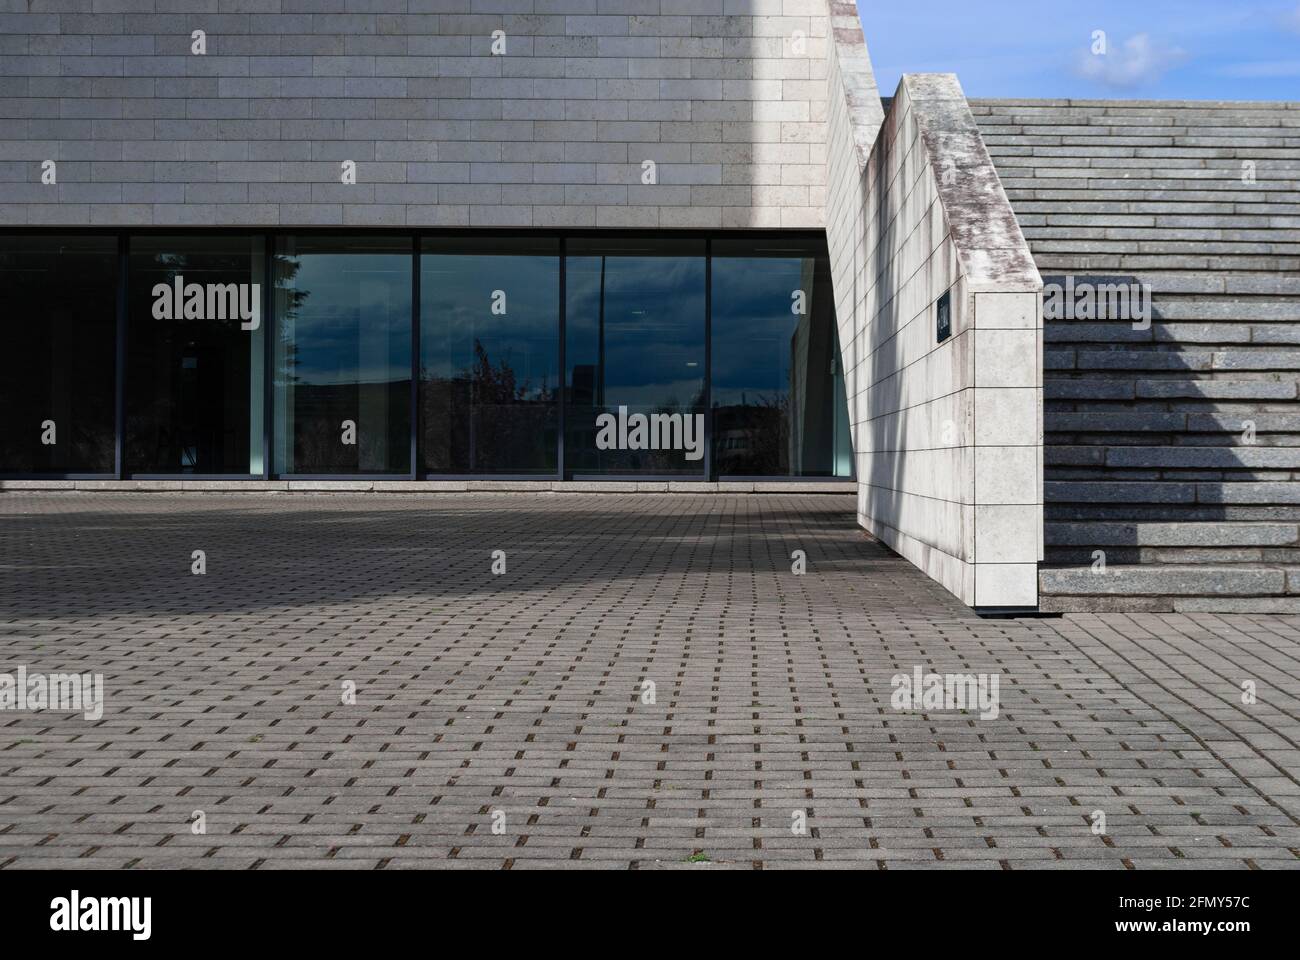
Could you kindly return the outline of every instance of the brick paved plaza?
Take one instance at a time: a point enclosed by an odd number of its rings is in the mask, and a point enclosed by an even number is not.
[[[1269,615],[1071,615],[1058,619],[982,620],[854,525],[852,497],[529,494],[401,495],[0,494],[0,672],[102,672],[106,705],[99,721],[69,712],[0,711],[0,867],[386,868],[994,868],[1300,867],[1300,618]],[[893,710],[890,678],[919,666],[925,671],[1000,675],[1000,715]],[[792,551],[806,551],[807,575],[791,573]],[[206,551],[206,575],[191,574],[192,551]],[[506,551],[506,573],[492,574],[492,551]],[[1242,703],[1244,680],[1256,681],[1258,702]],[[191,832],[194,812],[202,810],[207,832]],[[796,810],[806,816],[806,834],[792,832]],[[1092,832],[1094,811],[1105,813],[1105,833]]]

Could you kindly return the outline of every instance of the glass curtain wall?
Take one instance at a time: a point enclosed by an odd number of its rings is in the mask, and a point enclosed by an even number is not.
[[[807,240],[778,238],[716,240],[712,243],[711,382],[713,466],[719,476],[752,477],[846,477],[851,470],[842,447],[847,445],[846,410],[828,263],[823,246]]]
[[[611,238],[569,240],[566,267],[566,466],[572,473],[594,475],[659,475],[703,478],[705,474],[706,248],[704,240]]]
[[[92,235],[37,233],[0,235],[0,286],[9,340],[0,357],[0,475],[253,476],[498,476],[589,478],[803,478],[852,476],[853,456],[825,238],[801,234],[549,235],[289,232],[136,230]]]
[[[116,462],[115,372],[118,239],[113,236],[14,236],[0,236],[0,299],[5,340],[0,363],[0,474],[112,474]]]
[[[263,238],[231,235],[172,237],[146,235],[131,237],[129,259],[126,418],[126,469],[133,474],[261,474],[263,466],[264,331],[262,327],[264,251]]]
[[[422,469],[429,474],[461,475],[490,474],[554,476],[558,470],[560,290],[559,244],[558,239],[436,238],[423,241],[420,265],[420,424]]]
[[[275,472],[281,475],[410,474],[410,423],[411,331],[413,254],[409,237],[320,237],[280,237],[275,252],[274,410]]]

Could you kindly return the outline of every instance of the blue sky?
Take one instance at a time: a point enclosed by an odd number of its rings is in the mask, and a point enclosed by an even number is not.
[[[968,95],[980,97],[1165,98],[1244,100],[1300,100],[1300,0],[896,0],[857,0],[882,95],[892,95],[903,72],[955,72]],[[1107,52],[1103,57],[1092,54],[1095,31],[1104,31]]]

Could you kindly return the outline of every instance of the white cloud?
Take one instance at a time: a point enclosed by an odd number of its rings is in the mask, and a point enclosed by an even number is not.
[[[1106,54],[1095,54],[1088,50],[1083,53],[1077,63],[1077,71],[1080,76],[1111,88],[1124,89],[1136,87],[1156,82],[1169,70],[1186,60],[1188,56],[1182,49],[1155,44],[1148,35],[1144,33],[1131,37],[1119,48],[1111,47]]]

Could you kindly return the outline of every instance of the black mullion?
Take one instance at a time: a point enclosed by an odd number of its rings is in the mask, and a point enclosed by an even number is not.
[[[711,335],[712,315],[712,236],[705,238],[706,277],[705,316],[705,331],[704,426],[704,480],[709,481],[715,480],[713,472],[713,412],[711,404],[712,361],[712,340]]]
[[[419,461],[420,437],[419,398],[420,383],[419,376],[420,368],[421,280],[421,238],[417,235],[412,235],[412,264],[411,353],[410,414],[410,479],[415,480],[420,477],[420,466]]]
[[[263,362],[263,436],[262,440],[263,458],[262,480],[269,480],[273,475],[273,418],[275,359],[274,303],[275,295],[275,235],[269,232],[264,235],[262,312]]]
[[[117,241],[118,275],[117,280],[114,413],[115,421],[115,474],[118,481],[126,478],[125,398],[127,350],[127,332],[129,247],[127,234],[118,234]]]
[[[562,480],[567,479],[566,466],[567,380],[566,356],[567,318],[567,236],[561,235],[559,242],[560,273],[559,278],[559,333],[558,356],[559,377],[558,388],[558,430],[557,479]]]

